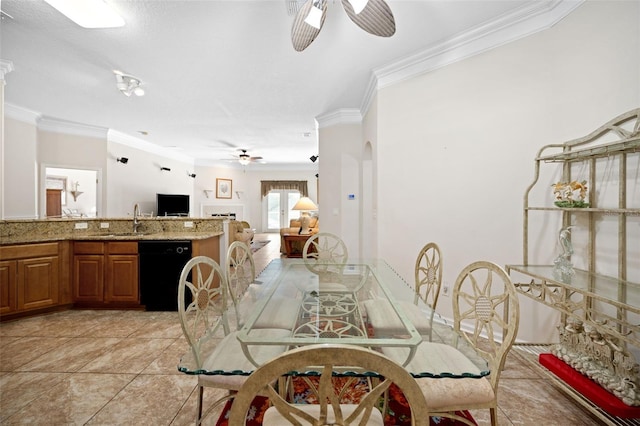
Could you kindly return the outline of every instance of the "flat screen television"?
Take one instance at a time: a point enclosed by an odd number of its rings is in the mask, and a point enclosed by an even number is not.
[[[189,203],[190,205],[189,195],[173,194],[161,194],[157,193],[157,216],[189,216]]]

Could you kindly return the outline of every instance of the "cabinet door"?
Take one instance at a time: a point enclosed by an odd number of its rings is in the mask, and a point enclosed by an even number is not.
[[[16,290],[17,283],[16,280],[16,271],[17,261],[0,261],[0,314],[5,314],[13,312],[17,309]]]
[[[57,305],[59,294],[59,260],[58,256],[47,257],[19,260],[17,262],[17,305],[18,309],[25,310],[47,307]]]
[[[105,302],[126,302],[139,303],[138,257],[137,255],[107,255],[106,282],[104,298]]]
[[[103,255],[76,255],[74,258],[74,263],[73,282],[74,302],[102,302],[104,299],[104,276],[105,264]]]

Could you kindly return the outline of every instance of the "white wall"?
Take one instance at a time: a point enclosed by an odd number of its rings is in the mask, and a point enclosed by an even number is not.
[[[553,28],[379,91],[377,100],[378,144],[373,148],[377,166],[379,254],[410,282],[416,254],[427,241],[436,241],[443,251],[445,284],[452,285],[458,272],[468,263],[482,258],[502,265],[522,263],[522,211],[524,190],[533,179],[533,159],[541,146],[584,136],[615,116],[640,105],[640,2],[587,2]],[[519,340],[551,339],[555,334],[555,321],[542,306],[521,297],[522,311]],[[451,315],[450,299],[444,298],[438,306],[445,316]],[[553,253],[556,247],[550,244],[545,253]]]
[[[134,205],[138,203],[141,213],[157,215],[156,202],[156,193],[190,195],[190,216],[199,216],[199,206],[194,197],[194,179],[188,176],[187,172],[194,173],[193,162],[158,154],[115,142],[109,140],[106,166],[109,178],[104,180],[107,193],[107,206],[104,217],[125,217],[133,214]],[[124,164],[116,160],[122,157],[128,158],[128,162]],[[171,171],[162,171],[161,167],[168,167]]]
[[[320,203],[320,212],[322,223],[320,227],[321,231],[333,233],[340,236],[347,246],[350,258],[357,258],[362,257],[360,251],[360,210],[362,193],[360,184],[362,149],[359,144],[362,139],[361,124],[342,124],[340,125],[320,128],[319,133],[320,140],[319,149]],[[349,195],[353,195],[354,199],[349,199]]]
[[[29,123],[5,117],[4,126],[3,160],[2,165],[4,177],[3,197],[4,219],[32,219],[38,217],[36,188],[38,172],[36,159],[37,145],[37,129],[34,123]]]

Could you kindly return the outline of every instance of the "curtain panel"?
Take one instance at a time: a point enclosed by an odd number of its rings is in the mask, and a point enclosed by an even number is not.
[[[278,181],[261,181],[261,191],[262,197],[265,197],[270,191],[275,190],[298,190],[302,196],[307,197],[308,195],[307,181],[300,181],[280,180]]]

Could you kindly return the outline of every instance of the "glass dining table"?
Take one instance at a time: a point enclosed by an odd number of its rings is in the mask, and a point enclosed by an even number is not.
[[[282,351],[306,345],[340,343],[360,346],[383,352],[406,369],[416,378],[467,377],[480,378],[490,374],[487,363],[454,329],[451,325],[426,305],[420,307],[426,317],[431,319],[431,330],[426,334],[420,334],[403,309],[403,304],[414,302],[414,290],[383,260],[377,259],[350,261],[344,264],[310,263],[302,259],[276,259],[269,264],[249,287],[237,306],[237,321],[240,326],[236,334],[243,352],[234,357],[228,357],[223,360],[207,359],[204,353],[200,358],[205,360],[198,365],[188,351],[182,358],[177,369],[188,374],[250,375],[253,370],[246,369],[248,359],[255,368],[268,360],[260,355],[266,352],[274,353],[264,348],[280,347]],[[392,334],[374,329],[368,321],[369,314],[366,302],[371,300],[382,301],[385,307],[384,313],[390,321],[401,325]],[[415,355],[418,345],[426,345],[429,350],[420,352],[434,355],[418,359]]]

